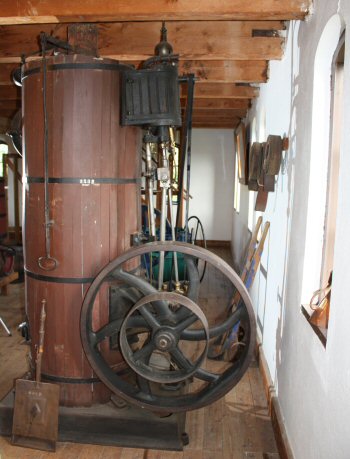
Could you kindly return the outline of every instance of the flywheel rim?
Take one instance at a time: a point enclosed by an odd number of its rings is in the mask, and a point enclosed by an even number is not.
[[[255,317],[253,307],[248,292],[236,272],[221,258],[206,249],[186,243],[169,241],[163,242],[151,242],[130,249],[104,267],[96,277],[86,293],[82,307],[80,326],[81,337],[84,350],[88,360],[95,373],[110,390],[132,404],[157,412],[175,412],[188,411],[203,407],[219,399],[237,384],[248,368],[254,351],[256,331]],[[241,358],[215,380],[210,380],[210,371],[208,376],[205,371],[201,372],[201,379],[208,382],[207,386],[202,389],[199,396],[191,394],[178,395],[175,397],[155,396],[144,393],[129,384],[112,371],[97,348],[98,342],[93,342],[98,332],[93,332],[91,317],[95,300],[100,288],[105,281],[112,278],[117,269],[127,261],[145,254],[158,251],[171,252],[180,252],[190,256],[200,258],[213,266],[220,272],[239,290],[246,314],[250,324],[248,341]]]

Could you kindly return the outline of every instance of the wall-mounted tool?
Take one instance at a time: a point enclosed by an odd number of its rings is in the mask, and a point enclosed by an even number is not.
[[[248,189],[254,191],[258,191],[255,208],[256,211],[264,212],[267,204],[268,193],[275,191],[275,179],[279,172],[282,159],[282,151],[288,149],[288,140],[289,139],[274,135],[269,135],[266,142],[261,143],[255,142],[251,145],[249,155],[249,164]]]

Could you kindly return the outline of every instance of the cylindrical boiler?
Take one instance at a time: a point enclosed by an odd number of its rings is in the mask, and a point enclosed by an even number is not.
[[[24,209],[23,230],[26,280],[26,307],[32,339],[32,355],[34,359],[38,341],[39,319],[42,298],[47,300],[47,316],[42,371],[43,379],[56,382],[61,386],[61,404],[69,406],[88,405],[106,400],[109,394],[105,386],[97,380],[85,356],[81,343],[79,328],[81,304],[89,286],[99,271],[109,262],[130,247],[131,234],[139,230],[140,215],[139,182],[139,128],[121,127],[119,123],[120,102],[119,83],[122,66],[115,61],[77,55],[59,55],[26,64],[23,69],[23,95],[24,183]],[[108,321],[108,291],[103,291],[99,299],[99,314],[94,319],[98,328]],[[38,260],[46,254],[47,234],[50,239],[50,255],[58,261],[54,270],[42,269]],[[50,220],[47,233],[45,231],[45,187],[47,187],[47,201]],[[47,155],[44,148],[45,123],[47,134]]]

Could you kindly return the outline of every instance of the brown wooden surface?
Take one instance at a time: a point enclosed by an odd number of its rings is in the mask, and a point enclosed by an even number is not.
[[[194,128],[201,129],[227,129],[231,130],[231,131],[235,129],[239,123],[239,119],[235,122],[229,121],[217,121],[207,120],[205,121],[200,121],[192,123],[192,127]]]
[[[2,88],[2,86],[7,85],[12,87],[12,94],[14,90],[15,91],[18,92],[18,91],[12,81],[11,74],[12,70],[18,67],[19,63],[0,63],[0,87],[2,91],[2,95],[1,99],[3,99],[4,97],[4,93],[6,93],[6,88]]]
[[[217,99],[210,98],[198,97],[194,99],[194,109],[206,109],[210,108],[215,109],[241,109],[247,110],[250,104],[248,99],[235,99],[215,98]],[[181,102],[184,106],[185,101],[182,97]]]
[[[224,109],[206,108],[194,108],[192,115],[193,117],[193,121],[199,120],[203,118],[208,119],[213,118],[214,120],[220,118],[229,120],[237,118],[244,118],[245,114],[245,109],[233,109],[229,108]]]
[[[13,423],[12,434],[12,443],[21,446],[50,451],[55,451],[58,432],[58,413],[59,387],[57,385],[22,379],[17,379],[15,389],[15,399]]]
[[[18,279],[18,272],[14,272],[6,276],[0,277],[0,287],[1,295],[6,296],[8,295],[8,287],[10,283]]]
[[[89,23],[95,25],[98,35],[91,48],[96,48],[100,56],[113,58],[139,66],[141,62],[153,55],[155,46],[159,42],[161,21],[165,20],[168,31],[168,38],[179,58],[179,70],[181,74],[193,73],[200,83],[205,82],[212,84],[214,89],[208,92],[203,88],[195,94],[195,98],[246,98],[248,105],[258,93],[253,87],[237,88],[234,84],[258,84],[268,81],[269,60],[282,58],[285,37],[281,32],[287,27],[285,21],[304,18],[308,13],[312,0],[262,0],[257,4],[243,0],[227,0],[220,2],[205,0],[188,1],[148,0],[141,2],[137,0],[117,1],[92,0],[88,2],[78,2],[46,0],[28,2],[28,0],[2,0],[0,12],[0,85],[8,86],[11,92],[0,93],[0,132],[5,133],[15,112],[11,107],[1,103],[10,100],[15,101],[11,78],[11,70],[20,63],[22,55],[38,51],[38,35],[43,32],[63,40],[67,40],[67,28],[77,23]],[[208,118],[196,121],[193,127],[219,127],[232,129],[236,127],[224,114],[214,122],[211,118],[217,114],[209,113]],[[230,87],[221,86],[230,83]],[[228,106],[217,108],[223,110]]]
[[[256,199],[255,207],[255,211],[257,211],[264,212],[266,209],[268,197],[268,192],[263,190],[260,186],[259,188]]]
[[[6,114],[0,114],[0,132],[5,133],[7,132],[10,127],[10,125],[11,119],[7,116],[4,115]]]
[[[91,445],[68,443],[58,443],[56,453],[46,453],[12,446],[7,438],[0,437],[0,450],[4,459],[41,459],[50,457],[64,459],[174,459],[244,459],[248,458],[261,459],[278,459],[277,448],[275,442],[262,380],[257,364],[253,361],[248,371],[239,384],[222,399],[209,407],[187,413],[186,430],[190,437],[190,444],[181,452],[173,452]],[[13,378],[21,376],[26,368],[26,345],[21,345],[22,338],[18,335],[8,337],[0,331],[0,365],[2,370],[0,374],[0,398],[5,395],[12,385]],[[209,270],[206,274],[201,289],[201,297],[206,299],[206,313],[209,318],[212,310],[223,304],[220,300],[229,290],[220,277]],[[10,295],[6,300],[0,297],[0,312],[11,327],[23,320],[24,315],[23,304],[23,289],[18,285],[10,285]],[[229,250],[216,248],[215,252],[227,261],[232,262]],[[213,361],[213,365],[218,363]]]
[[[54,222],[51,229],[51,255],[57,259],[58,265],[54,271],[43,271],[38,265],[38,259],[45,255],[44,183],[29,183],[25,189],[24,232],[25,258],[25,269],[33,274],[62,278],[94,278],[105,265],[130,246],[130,235],[139,229],[139,193],[137,184],[118,185],[108,184],[55,183],[49,185],[50,201],[50,217]],[[136,179],[139,175],[139,162],[138,147],[139,131],[135,128],[123,128],[119,126],[119,72],[110,70],[84,70],[71,69],[47,72],[47,99],[49,135],[49,176],[56,178],[123,178]],[[38,340],[39,317],[41,300],[47,299],[46,341],[42,372],[47,375],[70,378],[90,378],[94,376],[91,368],[86,359],[80,340],[80,308],[89,283],[59,283],[34,279],[27,276],[27,306],[32,336],[33,354]],[[25,78],[23,90],[24,98],[23,120],[26,143],[26,162],[24,166],[27,177],[44,178],[42,73],[35,73]],[[91,391],[91,384],[62,384],[61,405],[87,405],[108,398],[108,394],[99,383]],[[102,326],[108,319],[107,289],[100,293],[98,300],[101,305],[96,321],[96,327]],[[48,64],[56,63],[95,62],[91,57],[60,56],[48,59]],[[33,62],[28,64],[28,68],[36,68],[40,63]]]
[[[284,24],[280,21],[254,21],[244,22],[220,21],[220,23],[213,21],[189,21],[168,22],[167,27],[169,40],[182,59],[189,54],[203,54],[203,50],[207,51],[203,59],[210,60],[210,54],[216,51],[225,55],[230,55],[238,47],[240,39],[245,39],[250,45],[252,50],[270,42],[268,53],[279,54],[278,50],[281,39],[275,40],[279,37],[252,37],[252,31],[256,29],[263,30],[281,30],[285,28]],[[156,44],[159,40],[160,23],[156,22],[118,22],[97,24],[98,34],[98,48],[101,56],[119,55],[125,60],[128,55],[130,60],[139,60],[134,56],[152,55]],[[22,53],[27,54],[38,48],[37,38],[41,31],[51,34],[63,40],[67,40],[67,24],[45,24],[37,25],[3,26],[0,30],[0,39],[3,45],[0,51],[0,58],[5,58],[20,57]],[[200,39],[192,41],[188,37],[200,37]],[[260,54],[258,60],[264,59]],[[247,59],[248,55],[242,58]]]
[[[8,0],[2,0],[2,6],[0,16],[0,24],[33,23],[80,22],[93,22],[104,20],[109,21],[146,20],[204,20],[209,19],[222,20],[227,19],[232,20],[273,19],[301,19],[307,14],[310,3],[303,0],[285,0],[281,1],[269,0],[261,0],[258,9],[255,4],[244,0],[226,0],[214,3],[210,0],[197,0],[190,3],[186,0],[180,0],[176,2],[169,2],[165,0],[149,0],[142,2],[135,0],[113,2],[113,1],[96,0],[88,2],[77,2],[73,4],[67,0],[62,0],[58,3],[54,0],[35,1],[28,4],[27,0],[19,0],[15,2]]]
[[[195,75],[200,81],[221,82],[259,83],[267,81],[268,67],[267,61],[263,60],[206,60],[204,55],[201,60],[181,60],[179,64],[179,73],[194,73]]]
[[[195,86],[195,98],[199,97],[209,99],[213,98],[216,99],[220,99],[224,98],[229,99],[251,99],[257,97],[259,94],[259,88],[255,87],[247,86],[242,86],[234,84],[228,83],[219,83],[201,82],[197,82]]]
[[[18,272],[14,272],[6,276],[0,277],[0,284],[1,294],[5,296],[8,294],[8,285],[18,279]]]
[[[264,353],[261,344],[258,347],[258,352],[259,370],[265,394],[264,396],[260,390],[260,395],[264,397],[268,404],[277,447],[281,459],[293,459],[293,454],[290,446],[288,436],[284,424],[280,408],[278,397],[276,396],[276,392],[268,367]]]

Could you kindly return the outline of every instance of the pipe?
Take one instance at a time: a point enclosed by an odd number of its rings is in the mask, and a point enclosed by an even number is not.
[[[153,174],[152,157],[150,145],[150,142],[146,142],[146,175],[147,188],[149,207],[148,205],[149,213],[149,227],[150,235],[154,237],[156,236],[155,219],[154,213],[153,190]]]

